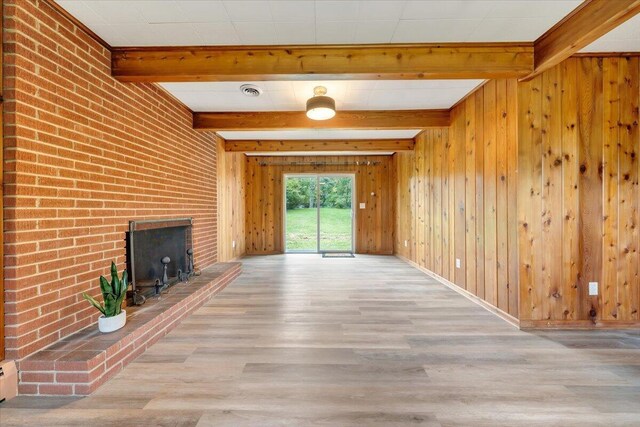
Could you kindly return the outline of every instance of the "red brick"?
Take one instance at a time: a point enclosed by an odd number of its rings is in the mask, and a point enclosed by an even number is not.
[[[36,384],[29,384],[19,383],[18,388],[18,390],[19,394],[26,395],[34,395],[38,394],[38,385]]]
[[[38,393],[41,395],[73,395],[73,386],[68,384],[40,384],[38,388]]]
[[[216,201],[216,139],[212,133],[193,131],[191,112],[155,84],[121,84],[110,76],[110,53],[44,2],[21,2],[17,9],[13,0],[5,1],[5,104],[5,234],[8,354],[21,358],[57,339],[95,322],[96,313],[77,298],[81,291],[90,289],[97,293],[99,274],[107,274],[111,258],[124,263],[124,237],[129,219],[195,216],[194,239],[198,267],[203,268],[216,261],[215,205]],[[47,317],[36,320],[40,309]],[[58,314],[65,317],[50,322]],[[33,294],[37,287],[43,295]],[[169,173],[177,167],[181,173]]]
[[[53,383],[55,375],[53,372],[34,372],[20,372],[20,382],[37,383]]]

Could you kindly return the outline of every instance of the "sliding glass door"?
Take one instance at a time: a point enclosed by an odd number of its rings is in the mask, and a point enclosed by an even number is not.
[[[285,252],[353,252],[353,199],[354,175],[310,175],[284,175],[285,205]]]
[[[318,248],[318,181],[316,176],[308,176],[285,176],[285,252],[317,252]]]
[[[319,252],[326,252],[339,251],[341,252],[352,252],[353,224],[352,196],[353,192],[353,176],[321,176],[319,179],[319,188],[320,192],[319,203]]]

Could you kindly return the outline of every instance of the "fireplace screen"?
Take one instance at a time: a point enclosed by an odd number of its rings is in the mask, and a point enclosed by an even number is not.
[[[140,221],[130,221],[129,231],[127,235],[127,269],[130,275],[134,295],[150,296],[159,294],[162,290],[188,277],[193,272],[192,253],[192,218],[182,218],[180,219]]]

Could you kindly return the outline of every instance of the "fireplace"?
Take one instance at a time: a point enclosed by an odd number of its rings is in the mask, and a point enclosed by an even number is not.
[[[189,276],[194,274],[193,262],[192,225],[192,218],[179,218],[177,219],[149,220],[145,221],[130,221],[126,241],[126,250],[127,268],[132,286],[131,290],[132,302],[136,304],[142,304],[147,297],[157,295],[176,283],[188,280]]]

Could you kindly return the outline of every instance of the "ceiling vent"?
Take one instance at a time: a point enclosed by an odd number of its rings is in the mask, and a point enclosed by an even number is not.
[[[261,95],[263,91],[262,90],[262,89],[255,85],[251,84],[245,84],[240,87],[241,92],[246,96],[251,97],[257,97]]]

